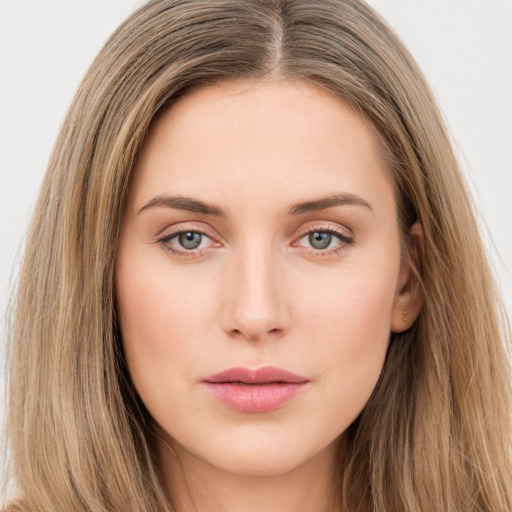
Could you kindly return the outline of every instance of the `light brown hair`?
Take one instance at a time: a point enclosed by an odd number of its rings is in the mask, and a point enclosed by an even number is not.
[[[424,256],[419,264],[425,303],[413,328],[402,334],[393,334],[381,378],[367,406],[349,430],[338,486],[345,510],[385,512],[511,511],[512,507],[512,478],[510,466],[510,371],[507,355],[510,339],[506,320],[477,228],[473,207],[436,103],[418,67],[391,29],[364,2],[353,0],[152,0],[133,14],[109,39],[86,75],[69,110],[53,152],[32,221],[14,307],[9,346],[9,395],[7,431],[16,495],[9,510],[67,512],[136,510],[142,512],[171,510],[155,457],[152,439],[153,423],[132,386],[125,364],[116,316],[113,270],[131,171],[151,122],[160,111],[192,88],[216,82],[276,77],[309,80],[339,96],[371,122],[383,141],[384,153],[395,186],[400,224],[405,241],[410,226],[418,218],[424,228]]]

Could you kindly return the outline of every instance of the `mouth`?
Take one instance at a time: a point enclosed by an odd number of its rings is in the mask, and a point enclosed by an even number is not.
[[[251,413],[269,412],[282,406],[306,388],[310,381],[305,377],[290,372],[281,368],[268,366],[256,370],[240,367],[232,368],[209,377],[202,382],[207,390],[223,405],[240,412]]]

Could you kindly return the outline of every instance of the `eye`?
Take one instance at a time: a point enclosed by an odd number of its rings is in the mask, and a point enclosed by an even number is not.
[[[159,239],[158,242],[165,250],[179,257],[188,257],[201,256],[202,250],[217,244],[205,233],[198,230],[183,230],[181,231],[176,231]]]
[[[308,234],[308,241],[313,248],[322,250],[328,248],[331,243],[333,239],[333,234],[326,232],[315,231]]]
[[[191,250],[199,248],[203,240],[204,234],[197,232],[191,231],[183,232],[176,235],[169,240],[169,242],[174,239],[176,239],[179,245],[184,249]]]
[[[318,228],[309,231],[299,238],[298,245],[312,249],[316,252],[334,253],[353,243],[353,239],[345,233],[331,228],[327,229],[328,228],[319,229]]]

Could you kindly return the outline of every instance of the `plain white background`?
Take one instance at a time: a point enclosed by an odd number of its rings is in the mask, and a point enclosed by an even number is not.
[[[369,0],[370,4],[382,14],[400,35],[424,71],[439,101],[463,167],[478,205],[490,255],[504,296],[508,311],[512,317],[512,95],[512,0]],[[137,0],[0,0],[0,310],[2,321],[0,325],[0,361],[4,336],[4,314],[17,270],[26,229],[48,158],[59,127],[83,74],[109,35],[130,12],[144,2]],[[0,394],[0,425],[4,414],[3,398]],[[0,372],[0,392],[5,377]]]

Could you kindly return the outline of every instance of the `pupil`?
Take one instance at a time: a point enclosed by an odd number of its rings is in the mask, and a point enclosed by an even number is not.
[[[181,233],[178,238],[180,243],[184,249],[195,249],[200,245],[202,236],[200,233],[194,232],[187,232],[185,233]]]
[[[309,234],[309,240],[312,246],[316,249],[324,249],[329,246],[333,236],[329,233],[323,232],[314,232]]]

